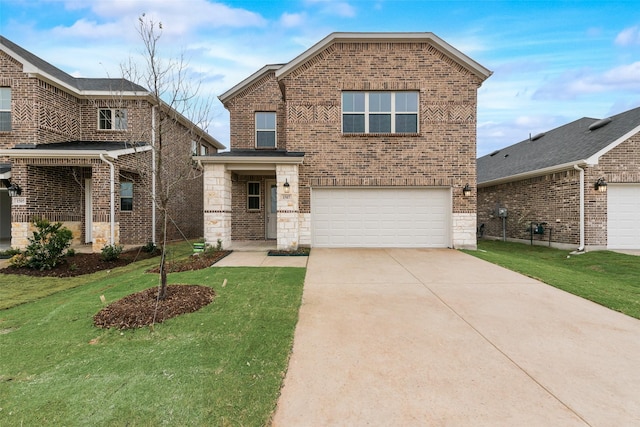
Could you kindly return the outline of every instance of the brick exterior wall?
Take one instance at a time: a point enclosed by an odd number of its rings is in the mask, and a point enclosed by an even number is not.
[[[467,183],[475,186],[476,120],[477,90],[482,81],[428,43],[363,43],[359,42],[343,43],[334,42],[278,83],[273,72],[268,72],[224,105],[230,111],[232,149],[255,149],[254,113],[258,111],[277,111],[277,144],[279,149],[305,152],[305,159],[299,170],[299,214],[310,214],[310,193],[312,187],[339,186],[447,186],[453,188],[452,213],[471,214],[472,222],[476,212],[475,190],[471,197],[463,197],[461,189]],[[410,90],[419,92],[419,134],[341,134],[341,93],[345,91],[395,91]],[[249,239],[251,216],[236,199],[246,202],[240,186],[234,186],[233,239]],[[263,227],[254,236],[264,235]]]
[[[72,141],[127,142],[151,142],[151,125],[152,105],[145,99],[118,99],[117,94],[106,94],[101,98],[85,99],[37,78],[22,73],[22,65],[0,50],[0,86],[12,87],[12,131],[0,133],[0,148],[12,148],[17,144],[47,144]],[[36,215],[74,226],[74,243],[85,242],[85,209],[84,178],[92,178],[93,229],[100,233],[100,245],[94,244],[94,250],[100,250],[104,239],[108,238],[110,219],[110,166],[99,159],[26,159],[4,157],[0,162],[12,163],[12,180],[22,187],[26,205],[13,205],[11,211],[12,228],[19,234],[28,229],[28,224]],[[190,129],[168,117],[163,126],[162,172],[165,183],[171,183],[168,239],[197,238],[203,235],[203,174],[191,161],[191,141],[196,138]],[[124,244],[143,244],[152,240],[151,152],[122,155],[113,161],[115,169],[115,217],[117,242]],[[128,130],[98,130],[98,108],[127,108]],[[134,181],[133,212],[120,212],[120,179]],[[157,214],[157,241],[162,241],[161,215]],[[217,150],[209,146],[209,154]]]
[[[508,216],[506,222],[506,239],[515,239],[530,240],[530,234],[527,230],[531,222],[548,222],[548,226],[553,228],[551,241],[558,246],[578,246],[580,242],[580,213],[579,172],[574,169],[478,189],[478,224],[485,224],[485,237],[502,238],[502,220],[496,213],[497,207],[508,207]],[[598,178],[603,177],[609,183],[640,183],[640,135],[636,134],[601,157],[597,166],[585,167],[585,191],[584,195],[585,213],[585,247],[598,249],[607,247],[607,193],[595,191],[594,184]],[[548,242],[549,236],[548,231],[543,235],[534,235],[534,240]]]

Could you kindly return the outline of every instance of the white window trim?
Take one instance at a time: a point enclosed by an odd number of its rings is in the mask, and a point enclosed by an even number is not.
[[[341,103],[342,101],[342,93],[349,92],[365,93],[364,107],[365,106],[364,112],[345,112],[343,104],[341,107],[342,111],[341,122],[341,133],[347,135],[370,134],[416,134],[420,132],[420,119],[419,115],[420,103],[420,94],[418,90],[396,91],[358,91],[346,90],[341,93]],[[382,92],[391,94],[391,112],[382,112],[378,111],[374,112],[369,112],[369,97],[370,93],[382,93]],[[417,101],[417,111],[413,112],[396,112],[395,102],[396,104],[396,93],[404,93],[407,92],[416,93],[418,98]],[[415,114],[417,118],[416,128],[416,132],[395,132],[396,122],[395,118],[396,114]],[[369,117],[372,115],[391,115],[391,132],[369,132]],[[364,132],[344,132],[344,114],[349,115],[357,115],[364,114],[364,122],[365,128]]]
[[[247,184],[247,210],[250,211],[260,211],[261,203],[261,192],[262,190],[260,181],[248,181]],[[258,186],[258,194],[251,194],[249,193],[249,189],[251,184],[257,184]],[[257,198],[258,200],[258,208],[251,208],[250,205],[249,200],[252,198]]]
[[[277,126],[277,112],[273,111],[255,111],[254,116],[255,138],[255,149],[273,149],[278,147]],[[275,115],[274,125],[274,129],[266,128],[258,128],[256,118],[258,113],[267,113]],[[258,131],[269,132],[274,132],[274,146],[264,147],[258,147]]]
[[[127,108],[98,108],[97,117],[97,129],[100,131],[123,131],[127,130],[128,126],[128,120],[129,120]],[[110,110],[112,118],[111,119],[111,128],[100,128],[100,118],[101,112],[106,110]],[[114,127],[116,122],[116,113],[119,111],[124,111],[125,115],[126,127],[122,128],[118,128]]]

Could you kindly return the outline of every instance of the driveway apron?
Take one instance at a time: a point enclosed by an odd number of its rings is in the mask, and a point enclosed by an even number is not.
[[[455,250],[403,249],[313,249],[308,262],[303,299],[288,371],[273,421],[273,426],[458,426],[462,425],[513,426],[640,426],[640,321]]]

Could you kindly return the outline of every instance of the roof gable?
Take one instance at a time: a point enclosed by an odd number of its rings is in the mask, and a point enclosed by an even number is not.
[[[572,164],[596,164],[601,156],[640,131],[640,107],[636,108],[602,120],[585,117],[494,152],[477,159],[477,176],[478,184],[503,182],[528,176],[533,176],[568,167]]]
[[[78,95],[88,92],[95,95],[99,92],[112,93],[113,91],[130,92],[141,92],[141,94],[147,94],[148,92],[145,88],[128,80],[120,78],[76,78],[63,71],[2,36],[0,36],[0,49],[22,64],[24,72],[38,75],[49,81],[65,88]]]
[[[335,32],[330,34],[310,48],[276,71],[276,76],[279,80],[285,77],[303,65],[332,44],[338,42],[377,42],[392,43],[415,42],[427,42],[435,47],[445,55],[478,77],[483,82],[493,73],[431,32],[402,32],[384,33],[380,32],[366,33]]]

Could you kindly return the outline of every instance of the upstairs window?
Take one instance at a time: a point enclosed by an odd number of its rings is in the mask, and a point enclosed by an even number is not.
[[[120,211],[133,211],[133,182],[120,182],[120,198],[121,204]]]
[[[395,92],[381,91],[371,92],[347,91],[342,93],[342,125],[343,133],[418,133],[418,91]]]
[[[127,109],[99,109],[98,126],[99,130],[123,130],[127,129]]]
[[[256,143],[256,148],[276,148],[276,112],[256,112],[255,115]]]
[[[11,131],[11,88],[7,87],[0,87],[0,131]]]

